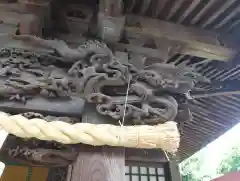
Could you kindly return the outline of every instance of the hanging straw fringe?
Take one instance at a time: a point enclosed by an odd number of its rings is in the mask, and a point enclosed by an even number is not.
[[[97,146],[104,145],[117,146],[139,148],[160,148],[168,152],[174,153],[178,149],[180,140],[180,136],[175,122],[168,122],[164,124],[161,124],[154,126],[143,125],[139,126],[117,126],[105,124],[98,124],[100,125],[85,123],[81,123],[71,124],[64,122],[60,121],[56,121],[48,122],[42,119],[28,119],[20,115],[14,115],[12,116],[0,111],[0,130],[3,129],[9,133],[19,137],[26,138],[37,138],[41,140],[47,140],[52,141],[52,140],[66,144],[71,144],[82,143]]]

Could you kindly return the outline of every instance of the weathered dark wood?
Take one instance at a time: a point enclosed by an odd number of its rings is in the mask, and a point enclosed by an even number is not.
[[[0,6],[0,11],[4,11],[15,12],[22,12],[22,10],[19,6],[19,3],[13,3],[7,4],[9,3],[2,3],[1,1]]]
[[[20,19],[24,16],[20,13],[14,12],[9,12],[0,10],[0,21],[4,23],[5,24],[11,25],[14,26],[18,25],[20,23]]]
[[[164,165],[164,172],[167,179],[167,181],[181,181],[181,176],[179,166],[178,160],[177,162],[176,157],[173,157],[173,158],[169,160],[169,162]]]
[[[19,3],[10,3],[12,4],[4,3],[0,3],[0,19],[4,22],[8,22],[12,24],[19,24],[20,22],[20,30],[21,34],[31,34],[40,36],[42,32],[41,32],[44,27],[44,25],[49,25],[50,21],[50,0],[48,3],[47,1],[43,2],[28,1],[20,0]],[[6,14],[5,16],[3,15]]]
[[[142,166],[153,167],[157,167],[161,164],[169,162],[168,161],[164,154],[161,150],[153,149],[149,150],[130,148],[125,148],[125,156],[125,165],[134,166]],[[19,143],[15,141],[10,140],[11,138],[12,137],[8,137],[4,143],[0,152],[0,160],[5,163],[16,162],[16,160],[13,160],[8,154],[9,147],[10,148],[15,148],[17,147]],[[81,151],[93,153],[93,148],[97,153],[97,151],[101,151],[103,148],[107,148],[111,149],[113,147],[94,147],[89,145],[79,144],[71,147],[77,150],[75,151],[83,152]],[[123,149],[124,149],[124,148],[115,148],[116,150]]]
[[[99,1],[99,9],[97,21],[98,26],[97,29],[97,35],[102,39],[107,42],[116,42],[120,40],[121,33],[125,23],[125,18],[122,14],[122,10],[123,2],[122,0],[103,0]]]
[[[76,161],[70,168],[70,170],[67,177],[67,181],[123,181],[124,179],[125,171],[124,154],[124,150],[120,148],[100,148],[96,147],[96,148],[92,147],[92,149],[87,151],[89,152],[83,151],[79,152],[79,155]]]
[[[39,31],[43,28],[40,25],[40,21],[39,17],[35,14],[31,14],[23,13],[24,12],[22,8],[19,5],[19,10],[18,12],[14,11],[15,12],[1,10],[2,7],[0,9],[0,21],[7,25],[13,26],[15,27],[19,25],[19,29],[20,33],[24,34],[28,34],[39,35]],[[6,32],[10,34],[11,34],[11,30],[10,32]],[[14,6],[11,8],[15,8],[18,6],[14,7]],[[2,4],[3,8],[4,6]],[[16,32],[12,33],[15,34],[15,33]]]
[[[117,121],[112,118],[108,117],[110,116],[105,116],[101,115],[96,111],[96,107],[92,104],[86,103],[84,107],[84,110],[82,114],[82,122],[88,123],[99,124],[120,124]]]
[[[125,148],[125,157],[126,165],[130,165],[147,166],[157,167],[159,164],[167,161],[164,154],[161,150],[148,150],[129,148]],[[95,106],[90,104],[86,104],[83,114],[82,118],[83,122],[85,122],[97,124],[103,124],[107,123],[112,124],[119,124],[119,122],[117,122],[113,119],[105,116],[99,115],[95,110]],[[86,151],[91,151],[91,146],[83,145],[81,145],[80,148]]]
[[[195,28],[186,27],[182,25],[179,25],[167,22],[149,18],[142,17],[131,15],[126,15],[126,25],[124,29],[125,30],[126,38],[135,38],[137,34],[139,37],[144,36],[148,36],[153,39],[158,39],[158,45],[164,46],[168,46],[169,52],[173,48],[177,48],[175,53],[179,53],[202,57],[217,60],[223,60],[225,61],[229,59],[233,56],[235,52],[231,49],[226,47],[221,46],[218,40],[219,35],[216,33],[210,31],[202,30]]]
[[[53,22],[58,29],[58,31],[64,29],[62,28],[68,29],[68,30],[70,34],[80,36],[88,31],[89,27],[92,25],[91,22],[94,11],[90,8],[87,6],[77,4],[68,4],[63,2],[59,3],[59,1],[54,1],[52,2],[56,4],[53,4],[54,7],[58,7],[52,10],[58,17],[54,18],[57,19],[58,23],[57,23],[53,21]],[[80,14],[79,16],[75,17],[74,14]],[[62,27],[65,25],[67,27]],[[70,13],[70,16],[66,16],[69,15]],[[58,26],[61,25],[60,27]]]
[[[83,99],[79,98],[76,97],[71,100],[59,100],[53,101],[40,98],[35,98],[27,101],[26,104],[20,102],[6,101],[0,101],[0,109],[3,111],[16,113],[31,112],[36,112],[46,114],[61,116],[72,116],[81,117],[84,106],[85,101]]]
[[[67,181],[120,181],[124,180],[125,170],[125,165],[124,148],[97,147],[88,146],[84,146],[79,148],[80,150],[79,155],[76,161],[71,168],[71,173],[69,173],[67,177]],[[83,122],[99,124],[109,123],[107,118],[97,114],[95,110],[95,106],[90,104],[85,105],[85,110],[83,114]]]
[[[122,2],[123,4],[122,0],[102,0],[100,1],[99,2],[99,11],[103,13],[107,16],[111,16],[115,17],[117,16],[121,16],[122,12]]]
[[[38,1],[32,0],[28,1],[24,0],[19,0],[20,6],[24,13],[27,13],[34,17],[30,22],[26,20],[22,20],[20,24],[20,33],[23,34],[31,34],[39,36],[43,35],[42,34],[42,29],[47,26],[49,26],[50,20],[50,1]],[[33,31],[33,27],[31,26],[35,26],[35,28]]]
[[[162,60],[163,61],[167,60],[169,56],[168,57],[168,53],[167,46],[162,46],[161,48],[155,49],[151,48],[143,47],[136,45],[120,43],[114,43],[113,45],[112,43],[112,48],[116,51],[126,51],[130,53],[143,55],[146,56],[147,59],[157,59],[158,61],[158,62]],[[73,35],[69,35],[59,34],[58,37],[63,40],[65,41],[74,47],[78,46],[86,40],[84,37]]]
[[[154,167],[158,167],[160,164],[168,162],[163,151],[161,150],[154,149],[148,150],[131,148],[127,148],[125,151],[125,159],[126,165],[133,166],[141,166]]]
[[[172,56],[172,53],[179,53],[202,57],[210,59],[221,60],[225,61],[231,58],[236,51],[221,45],[219,41],[219,35],[215,32],[203,30],[195,28],[188,27],[154,19],[130,15],[127,15],[126,21],[125,32],[127,39],[131,40],[132,39],[147,37],[154,39],[158,48],[159,49],[169,54],[169,56]],[[108,30],[106,29],[103,31],[107,32],[106,36],[112,36],[119,37],[119,31],[116,30],[120,28],[123,21],[118,18],[121,17],[121,1],[101,1],[99,7],[100,11],[98,22],[102,22],[100,26],[105,27],[107,22],[113,22],[109,24]],[[4,9],[6,6],[6,10],[21,11],[28,13],[33,11],[42,16],[43,9],[47,9],[49,7],[46,3],[39,8],[32,8],[35,4],[32,4],[28,7],[22,3],[23,5],[21,9],[19,5],[19,10],[17,10],[17,4],[9,5],[0,4],[0,9]],[[15,16],[14,18],[9,18],[9,15],[2,15],[3,12],[0,12],[1,18],[4,17],[4,19],[9,19],[19,22],[19,17],[23,15],[10,13],[12,17]],[[39,29],[41,29],[42,25],[39,25]],[[44,11],[46,17],[47,11]],[[39,23],[35,23],[34,27]],[[74,22],[75,25],[79,22]],[[113,25],[114,22],[114,27],[109,27]],[[42,24],[41,20],[39,24]],[[147,53],[151,55],[151,52]],[[113,19],[117,17],[117,19]],[[112,38],[108,38],[109,40]]]
[[[20,34],[28,34],[40,36],[42,34],[41,31],[42,31],[43,25],[41,25],[41,21],[38,15],[36,14],[23,14],[21,19],[20,17],[20,26],[19,28]]]
[[[134,53],[142,55],[144,55],[148,58],[154,58],[162,60],[167,60],[168,58],[168,51],[167,46],[164,46],[158,49],[149,48],[145,47],[138,46],[136,45],[120,43],[117,43],[113,45],[114,49],[118,50],[119,51],[125,51]]]

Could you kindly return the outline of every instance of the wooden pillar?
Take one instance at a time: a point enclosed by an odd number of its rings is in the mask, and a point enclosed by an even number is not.
[[[96,147],[92,146],[84,147],[83,145],[79,149],[79,153],[78,157],[76,161],[69,169],[67,181],[124,181],[125,169],[125,157],[124,148],[110,147]],[[103,124],[113,122],[113,120],[110,120],[107,116],[103,116],[99,115],[96,111],[96,106],[91,104],[86,104],[82,120],[84,122],[98,124]]]
[[[169,163],[166,163],[164,167],[165,171],[164,171],[165,173],[165,177],[166,175],[167,180],[172,181],[179,181],[183,180],[181,178],[180,168],[179,167],[178,156],[174,156],[167,162]]]
[[[40,20],[36,15],[32,14],[24,14],[23,16],[22,14],[20,21],[19,30],[20,34],[27,34],[41,36],[41,31]]]
[[[98,147],[93,147],[89,150],[80,151],[77,159],[75,163],[71,166],[70,166],[68,174],[67,181],[122,181],[124,180],[125,170],[124,155],[124,151],[122,148]]]
[[[98,22],[98,33],[97,31],[98,36],[102,39],[107,42],[112,43],[116,42],[120,40],[121,35],[125,22],[125,18],[122,14],[123,1],[121,0],[102,0],[100,1],[99,2]]]
[[[40,36],[42,35],[42,31],[45,25],[50,23],[50,0],[43,1],[33,0],[19,0],[20,6],[20,7],[25,14],[26,14],[20,21],[20,34],[28,34]]]

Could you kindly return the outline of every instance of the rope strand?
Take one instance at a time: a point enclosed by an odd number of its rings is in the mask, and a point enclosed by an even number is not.
[[[28,119],[20,115],[14,115],[12,116],[0,111],[0,130],[6,130],[10,134],[23,138],[37,138],[41,140],[45,140],[49,141],[52,140],[66,144],[71,144],[82,143],[97,146],[103,145],[116,146],[151,149],[149,148],[160,148],[165,151],[173,153],[176,152],[179,146],[180,136],[175,122],[169,122],[162,124],[154,126],[143,125],[139,126],[119,126],[104,124],[99,124],[81,123],[71,124],[64,122],[60,121],[56,121],[48,122],[42,119]],[[119,140],[119,138],[119,132],[121,136]]]

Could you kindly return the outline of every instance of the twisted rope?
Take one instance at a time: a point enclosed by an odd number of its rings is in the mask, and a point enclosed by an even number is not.
[[[140,126],[117,126],[105,124],[99,124],[99,125],[87,123],[82,123],[70,124],[65,122],[59,121],[48,122],[42,119],[35,118],[33,119],[28,119],[20,115],[9,115],[3,112],[0,112],[0,130],[3,129],[9,133],[22,138],[37,138],[41,140],[54,141],[60,142],[66,144],[71,144],[82,143],[97,146],[104,145],[117,146],[139,148],[160,148],[168,152],[174,153],[178,149],[180,140],[180,136],[175,122],[168,122],[164,124],[160,124],[155,126],[142,125]]]

